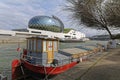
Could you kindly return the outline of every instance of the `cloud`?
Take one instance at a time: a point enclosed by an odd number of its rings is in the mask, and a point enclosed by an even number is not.
[[[32,3],[32,0],[31,1],[31,2],[28,0],[14,0],[16,1],[10,0],[8,1],[6,0],[2,1],[0,3],[0,28],[3,29],[10,29],[19,28],[23,28],[27,27],[29,19],[34,16],[38,15],[42,15],[46,14],[43,12],[45,12],[43,8],[37,8],[37,10],[34,6],[35,4],[39,4],[42,2],[36,3],[33,1]]]
[[[29,19],[30,19],[35,16],[40,15],[47,15],[49,16],[54,14],[55,15],[59,14],[56,12],[59,10],[61,4],[63,4],[65,0],[51,0],[53,1],[47,0],[13,0],[15,1],[11,0],[1,0],[0,5],[0,29],[7,29],[22,28],[26,28],[28,24]],[[64,18],[59,15],[57,16],[60,16],[60,20],[62,18]],[[59,5],[59,8],[58,7]]]

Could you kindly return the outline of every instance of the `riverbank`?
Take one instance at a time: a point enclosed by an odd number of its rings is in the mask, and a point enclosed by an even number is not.
[[[63,73],[55,77],[53,80],[120,80],[120,47],[115,48],[117,49],[111,49],[106,52],[99,54],[96,55],[91,57],[88,61],[80,63],[76,66],[66,72]]]
[[[17,43],[25,42],[26,40],[26,38],[21,36],[22,37],[12,36],[0,36],[0,44],[4,44]]]
[[[18,48],[18,43],[6,43],[8,44],[3,43],[5,44],[0,44],[0,72],[7,76],[8,78],[8,80],[11,80],[11,64],[12,60],[18,58],[19,60],[20,54],[22,51],[22,50],[19,52],[18,53],[16,49]],[[79,77],[80,79],[80,75],[81,75],[88,70],[88,68],[96,62],[96,60],[103,56],[105,54],[110,54],[108,53],[112,51],[107,51],[109,52],[104,52],[106,53],[99,54],[90,58],[89,61],[83,62],[79,64],[73,68],[69,70],[68,71],[61,74],[52,79],[53,80],[64,80],[68,79],[69,80],[73,80],[77,79],[80,80]],[[80,43],[60,43],[59,49],[60,47],[60,49],[71,48],[82,45],[82,46],[89,45],[95,45],[96,43],[100,43],[104,44],[107,42],[103,41],[86,41],[88,42]],[[22,48],[20,49],[26,48],[26,43],[20,43],[19,47]],[[117,51],[115,50],[114,50],[115,52]],[[118,61],[120,59],[119,57]],[[95,80],[93,79],[92,79],[90,80]],[[110,80],[108,79],[107,79],[105,80]],[[86,78],[85,80],[87,80]]]

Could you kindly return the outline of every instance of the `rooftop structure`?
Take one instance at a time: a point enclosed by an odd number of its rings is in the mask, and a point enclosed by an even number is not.
[[[36,16],[31,19],[30,20],[28,24],[28,27],[33,29],[37,29],[49,31],[58,32],[63,32],[64,28],[64,26],[61,20],[56,17],[52,16],[54,17],[44,16]]]

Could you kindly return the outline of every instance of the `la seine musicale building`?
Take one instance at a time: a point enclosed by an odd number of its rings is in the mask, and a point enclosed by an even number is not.
[[[55,37],[61,39],[70,39],[79,40],[85,38],[86,36],[85,34],[80,32],[81,31],[77,31],[73,29],[64,29],[64,25],[62,21],[58,18],[55,16],[50,17],[48,16],[36,16],[32,18],[31,18],[28,23],[28,28],[26,29],[13,29],[12,31],[8,30],[0,30],[0,35],[4,35],[15,36],[27,36],[25,35],[29,36],[28,35],[30,36],[35,35],[39,35],[37,36],[43,35],[47,37]]]
[[[47,16],[36,16],[31,19],[30,20],[28,24],[28,27],[30,27],[26,29],[30,32],[28,33],[40,33],[42,35],[47,35],[49,37],[56,37],[62,39],[81,39],[86,37],[85,34],[75,30],[71,29],[69,29],[65,34],[64,31],[65,30],[67,29],[64,29],[64,25],[60,19],[54,16],[51,17]]]

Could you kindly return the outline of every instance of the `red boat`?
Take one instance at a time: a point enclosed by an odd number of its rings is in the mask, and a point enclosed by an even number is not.
[[[23,75],[29,74],[31,76],[35,78],[37,78],[41,79],[41,75],[44,75],[44,78],[48,78],[49,77],[54,76],[63,72],[71,68],[80,62],[79,61],[78,59],[74,59],[70,56],[65,54],[66,53],[59,52],[58,48],[59,40],[54,38],[47,38],[43,37],[45,38],[37,37],[30,37],[32,38],[27,38],[27,49],[23,51],[23,52],[20,57],[20,60],[17,59],[13,60],[12,65],[12,80],[14,80],[18,79],[18,76]],[[21,74],[20,72],[21,70]]]

